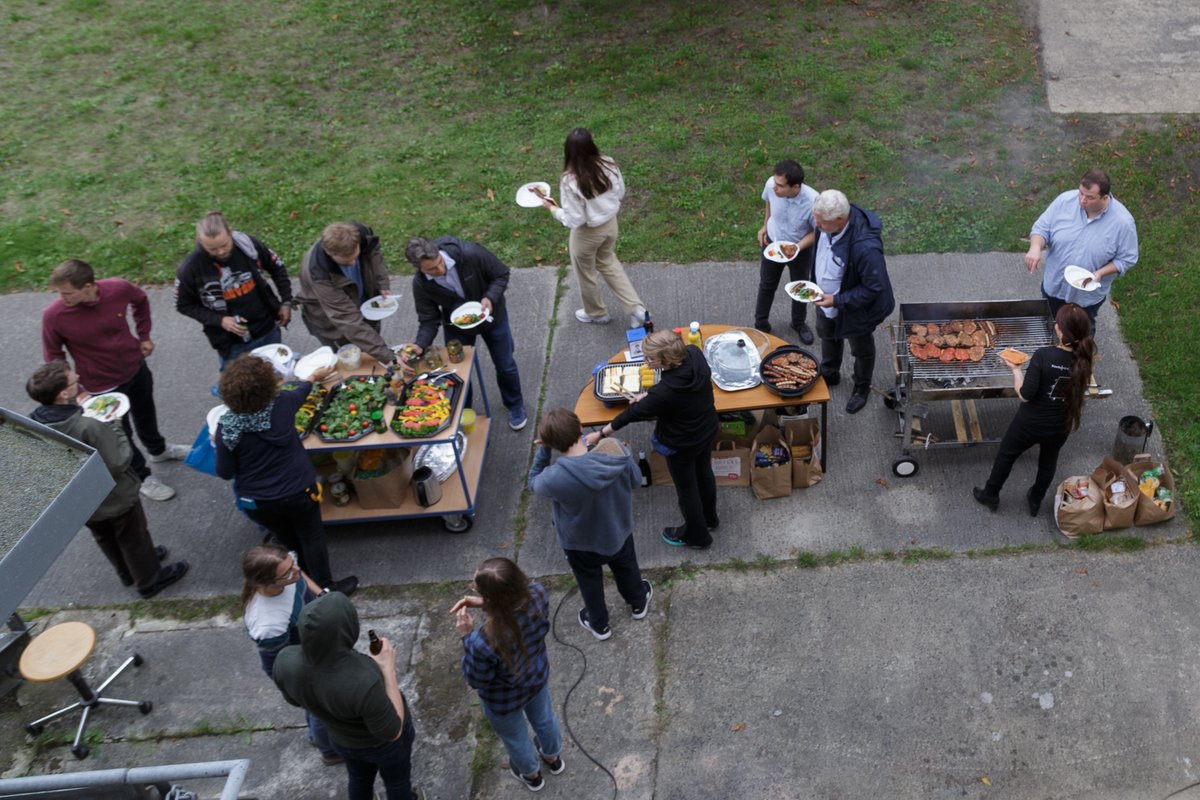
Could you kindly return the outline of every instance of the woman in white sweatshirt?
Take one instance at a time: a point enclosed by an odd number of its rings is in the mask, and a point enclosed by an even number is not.
[[[560,183],[561,206],[546,198],[542,203],[557,220],[570,229],[569,252],[579,283],[583,306],[574,313],[578,321],[585,323],[606,324],[611,321],[597,279],[597,273],[601,274],[628,314],[630,328],[640,327],[645,321],[645,308],[615,253],[615,244],[618,234],[617,215],[626,189],[620,170],[612,159],[601,155],[589,130],[575,127],[564,142],[564,169]]]

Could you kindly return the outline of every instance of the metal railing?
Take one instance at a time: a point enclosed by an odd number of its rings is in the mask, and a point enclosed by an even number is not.
[[[250,759],[233,760],[104,770],[4,779],[0,779],[0,797],[14,797],[33,796],[50,792],[64,792],[122,786],[142,786],[172,784],[178,781],[226,777],[225,784],[220,795],[220,800],[237,800],[250,764]]]

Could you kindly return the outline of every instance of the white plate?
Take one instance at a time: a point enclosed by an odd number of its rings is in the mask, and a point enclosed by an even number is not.
[[[329,346],[324,346],[302,357],[295,366],[294,373],[298,379],[304,381],[311,380],[314,372],[319,369],[336,365],[337,357]]]
[[[789,258],[785,256],[782,250],[782,244],[795,245],[795,242],[781,241],[771,242],[763,251],[765,257],[769,260],[779,263],[787,263],[796,257]]]
[[[252,355],[261,358],[281,367],[287,365],[292,359],[294,354],[289,346],[282,344],[271,344],[258,347],[251,351]]]
[[[378,321],[393,315],[398,309],[399,305],[397,295],[393,294],[387,297],[377,296],[364,302],[360,307],[362,313],[365,319],[372,321]]]
[[[535,187],[541,190],[550,198],[550,184],[542,181],[537,181],[524,184],[518,188],[515,198],[515,202],[520,206],[526,208],[536,208],[542,205],[542,198],[532,191]]]
[[[210,436],[215,436],[218,424],[222,416],[229,411],[228,405],[223,404],[214,407],[208,412],[206,420],[208,429]]]
[[[483,314],[483,308],[480,302],[470,301],[463,304],[452,311],[450,315],[451,323],[460,329],[465,330],[470,330],[486,322],[492,321],[493,317],[489,315],[470,325],[460,325],[453,321],[464,314]]]
[[[785,284],[785,290],[789,297],[796,302],[813,303],[819,299],[802,299],[796,295],[800,289],[805,288],[823,294],[821,289],[816,283],[809,281],[795,281]]]
[[[1092,277],[1092,272],[1076,265],[1066,266],[1064,273],[1064,278],[1070,285],[1077,289],[1084,291],[1094,291],[1099,289],[1101,284]]]
[[[83,404],[83,416],[105,422],[121,418],[130,410],[130,399],[124,394],[119,392],[109,392],[104,394],[92,396]],[[111,407],[105,414],[92,409],[97,404],[103,398],[113,398],[117,400],[117,406]]]

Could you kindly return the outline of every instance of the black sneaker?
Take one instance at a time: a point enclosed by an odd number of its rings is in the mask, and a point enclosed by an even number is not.
[[[541,790],[545,786],[545,782],[541,776],[540,771],[534,774],[532,778],[522,775],[514,768],[510,764],[509,769],[511,775],[526,786],[530,791],[536,792]]]
[[[640,607],[631,607],[632,617],[636,620],[644,619],[648,613],[649,606],[653,593],[652,584],[647,580],[643,579],[642,582],[646,590],[645,599]]]
[[[187,561],[180,561],[160,569],[157,580],[148,588],[139,590],[139,595],[145,599],[151,598],[164,589],[183,578],[190,566]]]
[[[352,595],[358,587],[359,583],[359,579],[352,575],[340,580],[335,581],[331,590],[340,592],[348,597]]]
[[[607,640],[612,634],[610,626],[605,626],[599,629],[595,628],[592,624],[585,608],[579,611],[578,617],[580,624],[594,636],[598,640]]]
[[[808,325],[802,322],[799,326],[793,326],[793,329],[797,332],[800,342],[805,345],[812,345],[814,342],[814,336],[812,331]]]
[[[546,766],[549,773],[553,775],[560,775],[565,769],[565,763],[560,755],[552,760],[539,752],[539,756]]]

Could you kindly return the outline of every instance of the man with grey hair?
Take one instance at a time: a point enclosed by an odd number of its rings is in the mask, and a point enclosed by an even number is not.
[[[215,211],[206,214],[196,224],[196,246],[177,268],[175,284],[175,304],[179,312],[200,322],[211,346],[217,351],[222,371],[228,362],[258,347],[281,342],[281,328],[289,325],[292,309],[292,290],[285,264],[275,252],[260,240],[231,228],[222,214]],[[264,271],[270,275],[274,290],[268,285]]]
[[[455,339],[468,346],[474,345],[477,337],[482,337],[493,360],[502,401],[508,412],[508,426],[515,432],[525,427],[528,420],[521,390],[519,372],[515,361],[513,336],[509,325],[504,297],[510,274],[509,268],[483,246],[450,236],[443,236],[434,241],[421,237],[411,238],[406,247],[406,257],[417,270],[412,280],[413,295],[419,322],[417,337],[412,345],[419,354],[432,344],[441,326],[445,342]],[[485,319],[467,329],[455,325],[451,316],[453,311],[469,300],[480,303]]]
[[[382,254],[380,240],[367,225],[356,222],[338,222],[327,225],[319,239],[304,256],[300,270],[300,290],[297,300],[306,329],[323,344],[335,348],[352,343],[384,365],[392,363],[396,356],[380,334],[381,322],[364,319],[360,306],[371,298],[390,295],[390,280]]]
[[[827,190],[820,193],[813,204],[814,223],[819,232],[814,267],[815,281],[821,289],[823,297],[815,303],[819,311],[816,317],[817,334],[821,341],[821,373],[830,387],[839,384],[844,342],[849,339],[853,361],[853,391],[846,405],[847,414],[855,414],[865,407],[870,391],[875,359],[874,331],[894,310],[895,302],[886,267],[881,236],[882,223],[876,214],[851,204],[840,190]]]

